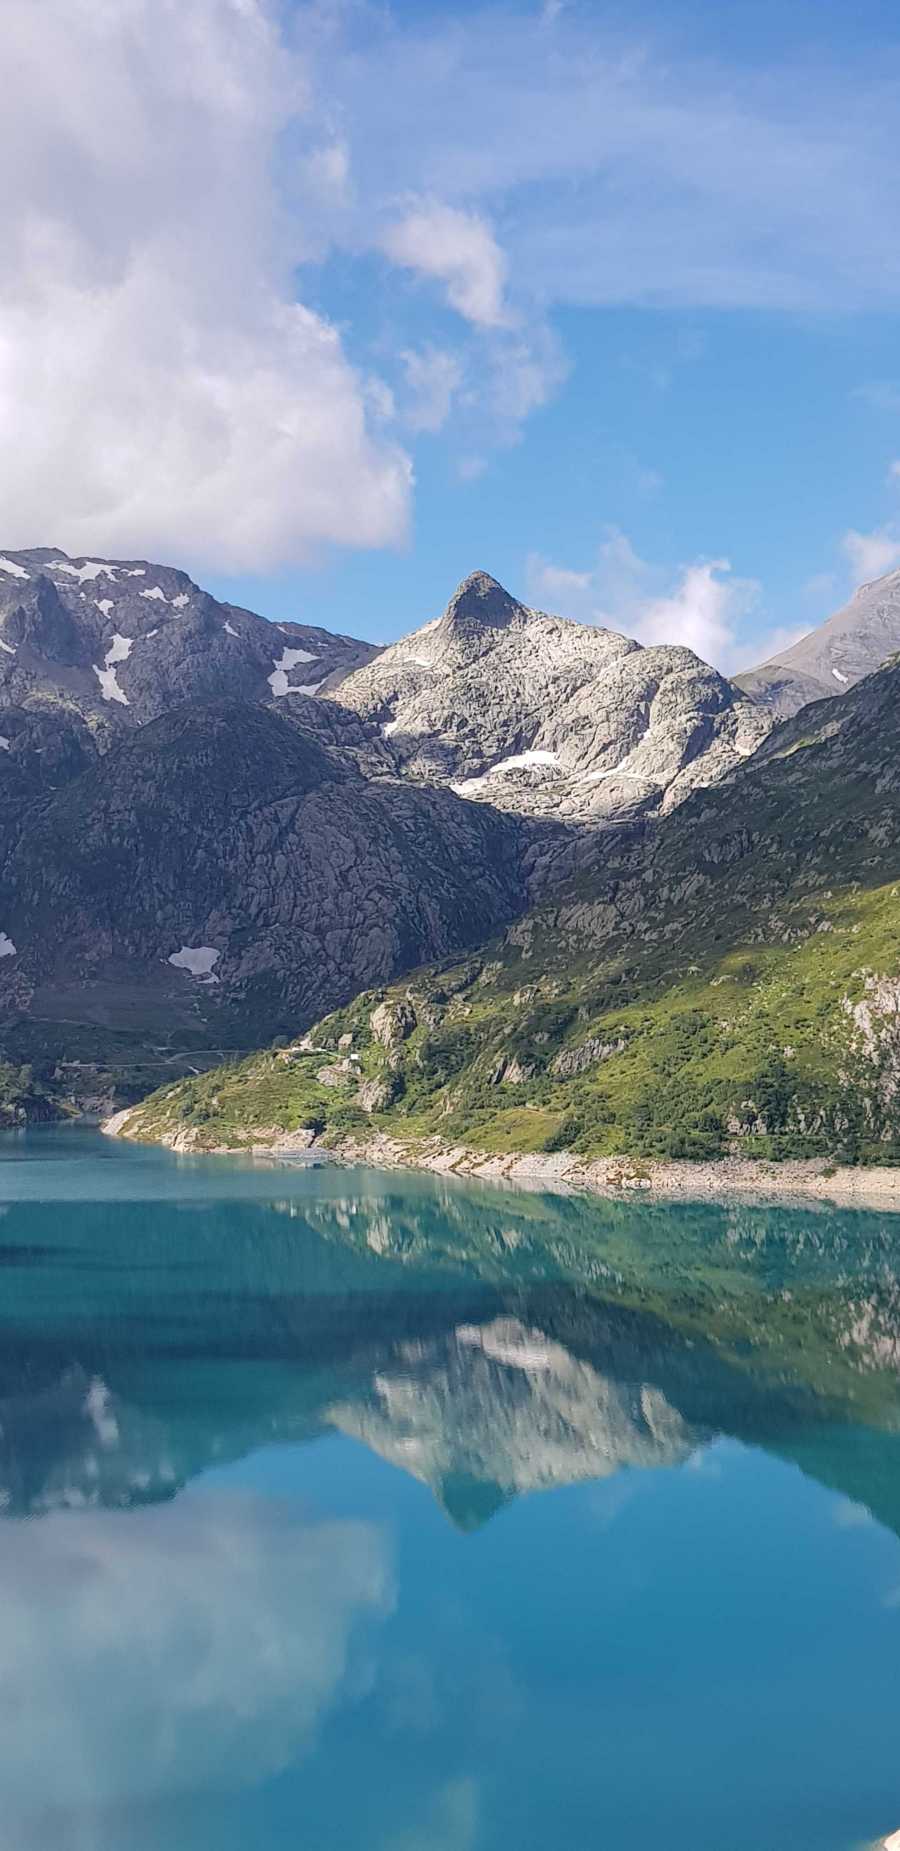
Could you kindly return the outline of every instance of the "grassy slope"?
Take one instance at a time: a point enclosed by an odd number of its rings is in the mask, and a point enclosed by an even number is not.
[[[130,1130],[148,1137],[190,1128],[201,1143],[237,1142],[261,1130],[309,1125],[334,1136],[371,1125],[413,1139],[434,1133],[490,1151],[574,1150],[587,1156],[617,1153],[674,1156],[835,1154],[845,1159],[892,1161],[900,1155],[900,1030],[892,991],[875,980],[900,978],[898,796],[900,769],[900,668],[894,663],[842,699],[805,710],[726,787],[698,795],[655,831],[638,860],[612,857],[601,875],[512,928],[503,940],[452,970],[428,970],[386,992],[389,1008],[409,1002],[413,1014],[388,1047],[372,1031],[377,996],[364,996],[313,1031],[314,1051],[278,1049],[156,1095],[135,1113]],[[358,1079],[382,1080],[395,1096],[385,1109],[365,1112]],[[560,1072],[554,1063],[593,1042],[595,1058],[579,1072]],[[354,1061],[327,1086],[316,1075],[352,1054]],[[860,1002],[870,1009],[862,1030],[850,1012]]]

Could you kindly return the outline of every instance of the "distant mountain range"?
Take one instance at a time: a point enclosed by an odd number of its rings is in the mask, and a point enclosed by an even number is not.
[[[794,645],[758,667],[737,675],[736,685],[779,718],[791,716],[809,702],[840,694],[877,668],[900,647],[900,569],[861,587],[843,608]]]
[[[307,625],[274,623],[210,597],[182,572],[145,561],[72,560],[55,548],[0,553],[0,1060],[0,1112],[53,1110],[56,1097],[101,1105],[280,1034],[291,1038],[328,1011],[416,966],[473,946],[570,883],[639,854],[652,818],[665,819],[698,790],[740,779],[743,764],[763,750],[779,709],[790,703],[785,667],[755,671],[733,684],[681,646],[642,647],[628,638],[525,608],[484,572],[465,579],[441,616],[385,650]],[[873,654],[900,641],[900,574],[891,575],[797,647],[811,686],[835,657],[830,693],[852,684]]]

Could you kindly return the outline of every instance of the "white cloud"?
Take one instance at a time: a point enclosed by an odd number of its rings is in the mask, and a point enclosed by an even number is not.
[[[738,581],[730,578],[731,566],[727,558],[695,563],[685,568],[673,592],[650,602],[641,615],[636,630],[637,638],[646,643],[678,643],[693,649],[701,658],[718,666],[731,661],[735,647],[735,624],[745,614],[758,588],[749,581]]]
[[[856,582],[866,582],[877,578],[894,569],[900,562],[900,532],[894,524],[887,524],[866,534],[852,529],[843,535],[842,548],[850,563]]]
[[[464,369],[459,356],[446,350],[427,345],[420,349],[406,349],[400,355],[405,377],[407,400],[405,408],[405,421],[412,431],[438,432],[446,424],[464,376]]]
[[[0,1753],[5,1822],[18,1846],[34,1844],[37,1813],[58,1807],[70,1820],[74,1844],[80,1820],[158,1796],[250,1784],[289,1765],[309,1742],[321,1718],[342,1699],[353,1664],[357,1628],[385,1613],[391,1598],[385,1543],[379,1528],[358,1521],[309,1522],[290,1505],[242,1494],[188,1492],[171,1504],[123,1512],[85,1511],[46,1515],[30,1524],[27,1549],[18,1524],[0,1526],[0,1565],[5,1593],[4,1625],[0,1637],[0,1692],[4,1721]]]
[[[893,460],[889,466],[888,473],[888,482],[892,484],[896,482],[900,481],[900,460]]]
[[[602,542],[595,567],[587,571],[570,570],[532,554],[525,566],[530,602],[561,609],[562,613],[624,632],[645,644],[681,644],[723,671],[732,672],[744,659],[760,660],[761,641],[742,643],[737,636],[741,623],[757,602],[760,588],[755,580],[735,578],[727,559],[699,560],[672,572],[641,560],[625,533],[610,528]]]
[[[0,122],[0,184],[4,245],[0,290],[0,463],[4,484],[4,534],[18,545],[51,541],[67,548],[165,554],[229,568],[261,569],[304,556],[325,542],[380,546],[403,538],[410,494],[409,461],[367,421],[367,395],[331,325],[294,299],[293,271],[304,254],[302,223],[281,210],[272,179],[280,134],[310,105],[303,70],[279,37],[264,0],[46,0],[9,0],[4,12],[5,103]],[[347,153],[331,149],[314,168],[319,189],[347,190]]]
[[[443,284],[449,304],[468,321],[480,328],[496,328],[508,325],[509,315],[503,299],[507,274],[507,263],[489,225],[481,215],[437,200],[425,200],[412,205],[403,216],[385,230],[381,243],[385,252],[396,263]]]
[[[372,208],[407,196],[413,174],[417,193],[475,224],[500,223],[509,283],[502,299],[537,303],[607,303],[826,310],[898,303],[900,270],[883,259],[900,229],[896,142],[885,127],[897,114],[896,76],[877,43],[851,62],[826,47],[812,66],[805,53],[738,66],[638,27],[631,35],[603,22],[590,7],[550,8],[554,30],[548,35],[546,11],[482,6],[450,16],[406,9],[402,30],[386,10],[341,8],[321,59],[330,107],[348,127],[354,166]],[[472,298],[492,319],[501,304],[496,272],[487,267]],[[435,250],[453,241],[422,224],[414,254],[433,266]],[[319,9],[310,9],[309,43],[321,44]],[[365,12],[365,38],[354,23]]]

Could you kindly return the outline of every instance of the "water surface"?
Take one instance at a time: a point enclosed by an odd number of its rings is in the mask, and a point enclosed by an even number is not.
[[[674,1851],[854,1851],[900,1823],[900,1217],[838,1211],[590,1202],[375,1172],[171,1158],[73,1131],[7,1136],[0,1144],[0,1840],[2,1851],[579,1851],[664,1845]]]

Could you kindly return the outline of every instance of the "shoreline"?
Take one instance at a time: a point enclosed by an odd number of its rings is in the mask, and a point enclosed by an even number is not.
[[[809,1202],[900,1212],[900,1167],[835,1165],[826,1158],[791,1159],[778,1163],[754,1159],[726,1158],[705,1162],[635,1158],[628,1156],[582,1159],[566,1152],[489,1154],[467,1146],[449,1146],[436,1136],[416,1143],[376,1131],[366,1138],[346,1137],[330,1145],[303,1131],[287,1134],[273,1127],[249,1143],[203,1147],[189,1130],[159,1141],[176,1154],[205,1156],[290,1157],[306,1156],[339,1164],[410,1170],[563,1194],[580,1193],[619,1198],[640,1194],[648,1199],[677,1201],[734,1200],[765,1202]],[[124,1128],[133,1108],[118,1112],[100,1126],[105,1136],[130,1137]]]

